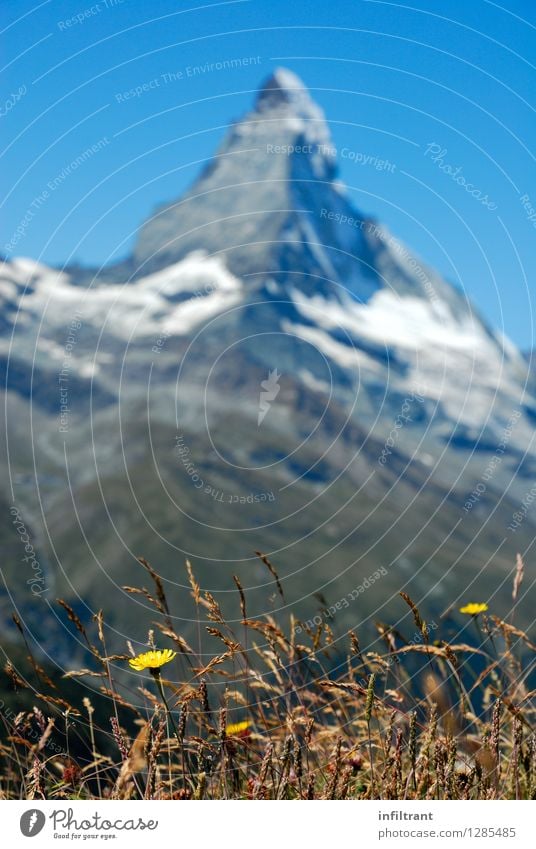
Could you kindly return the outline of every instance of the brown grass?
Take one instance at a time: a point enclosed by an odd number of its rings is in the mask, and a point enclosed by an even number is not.
[[[161,578],[146,561],[140,560],[155,589],[124,588],[130,593],[142,594],[155,609],[157,646],[175,648],[176,661],[162,669],[162,691],[150,674],[140,675],[127,670],[128,655],[107,656],[102,613],[94,616],[94,637],[65,601],[59,603],[86,646],[90,667],[66,673],[64,683],[80,682],[81,701],[75,705],[29,653],[29,668],[41,684],[34,691],[35,709],[3,713],[5,737],[1,744],[0,796],[5,799],[419,799],[536,799],[536,739],[533,728],[535,708],[529,682],[534,666],[536,647],[521,629],[492,615],[466,622],[461,642],[447,643],[437,629],[432,635],[411,597],[401,593],[412,614],[419,639],[410,639],[384,625],[377,625],[385,650],[362,652],[356,633],[348,634],[344,657],[335,654],[332,631],[326,622],[313,630],[291,618],[288,631],[268,615],[253,620],[246,615],[246,594],[238,577],[234,577],[241,616],[240,638],[227,623],[214,596],[201,589],[187,563],[195,608],[209,620],[205,627],[215,647],[212,657],[200,657],[175,630]],[[9,666],[5,669],[15,690],[30,687],[22,671]],[[519,558],[512,597],[515,604],[524,569]],[[281,594],[283,589],[273,565],[259,553]],[[229,724],[249,721],[247,730],[229,735]],[[155,635],[150,631],[148,645],[154,645]]]

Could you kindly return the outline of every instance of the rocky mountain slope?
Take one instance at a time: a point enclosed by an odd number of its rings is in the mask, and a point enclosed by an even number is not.
[[[183,617],[191,617],[182,568],[185,555],[194,560],[205,587],[227,599],[231,575],[238,571],[254,591],[258,610],[281,607],[254,549],[268,550],[283,574],[287,605],[304,616],[316,612],[315,591],[337,601],[382,564],[387,574],[360,605],[340,613],[340,626],[376,612],[403,585],[411,588],[435,614],[474,581],[471,592],[494,593],[511,571],[515,555],[534,535],[530,514],[514,535],[507,528],[536,471],[533,443],[536,403],[526,386],[526,362],[513,345],[486,326],[468,299],[382,226],[353,207],[337,177],[336,153],[323,114],[295,75],[279,69],[263,86],[251,111],[232,125],[212,161],[184,196],[159,208],[141,229],[131,258],[98,274],[90,269],[52,269],[23,258],[3,263],[0,279],[0,356],[8,409],[8,444],[3,459],[5,481],[13,481],[13,498],[31,523],[54,578],[54,590],[73,598],[84,615],[101,606],[110,607],[117,633],[143,639],[143,603],[126,598],[119,587],[132,581],[136,555],[143,554],[165,575]],[[17,584],[18,568],[5,568],[22,606],[28,608],[27,591]]]

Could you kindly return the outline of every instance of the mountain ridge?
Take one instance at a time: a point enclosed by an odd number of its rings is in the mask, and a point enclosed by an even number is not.
[[[391,568],[384,585],[393,593],[402,580],[415,580],[417,592],[425,592],[425,578],[450,582],[452,563],[463,557],[477,575],[479,558],[494,558],[497,581],[514,557],[509,547],[530,544],[532,521],[529,515],[514,542],[507,534],[508,520],[527,489],[527,476],[516,476],[517,467],[533,467],[536,401],[526,388],[527,364],[514,346],[485,324],[463,293],[446,281],[378,223],[353,207],[338,179],[334,151],[323,114],[296,76],[279,69],[264,84],[250,112],[231,125],[212,161],[178,200],[163,205],[142,227],[131,258],[96,275],[93,270],[53,269],[23,258],[4,263],[0,279],[3,323],[0,327],[0,357],[12,410],[28,409],[30,424],[10,432],[10,455],[1,458],[5,475],[18,472],[17,499],[31,517],[66,594],[99,605],[128,580],[136,552],[157,560],[179,552],[201,561],[204,586],[225,585],[218,550],[223,546],[226,561],[248,562],[252,551],[265,545],[281,559],[283,574],[295,575],[294,556],[308,577],[306,588],[293,576],[288,581],[303,608],[310,582],[331,582],[329,555],[343,584],[355,570],[389,562],[410,564]],[[510,433],[483,494],[465,514],[463,505],[482,479],[508,428]],[[276,372],[278,388],[260,420],[262,384]],[[501,535],[488,518],[496,515],[509,553],[496,554]],[[54,375],[64,374],[65,411]],[[422,574],[427,546],[436,558]],[[173,581],[174,565],[161,569],[166,580]],[[403,527],[401,554],[395,528]],[[99,569],[105,590],[92,577]],[[187,453],[177,453],[177,438]]]

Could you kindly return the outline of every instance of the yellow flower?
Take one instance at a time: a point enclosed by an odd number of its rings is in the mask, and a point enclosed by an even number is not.
[[[247,736],[249,732],[249,729],[252,724],[250,720],[245,720],[237,723],[227,725],[225,731],[227,736],[233,736],[238,737]]]
[[[152,650],[138,655],[134,658],[129,659],[129,665],[137,671],[141,671],[148,669],[153,673],[158,670],[162,666],[172,660],[176,656],[176,652],[169,649],[163,650]]]
[[[488,605],[485,603],[469,603],[459,609],[460,613],[475,616],[488,610]]]

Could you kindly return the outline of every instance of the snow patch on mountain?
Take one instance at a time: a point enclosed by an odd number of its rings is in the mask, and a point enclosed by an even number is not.
[[[242,282],[228,271],[219,257],[207,257],[202,251],[194,253],[169,268],[130,283],[100,285],[98,280],[85,290],[72,284],[67,274],[24,260],[18,260],[10,264],[10,276],[6,265],[3,272],[1,294],[13,296],[15,284],[20,284],[15,294],[20,295],[19,307],[26,320],[32,315],[35,323],[44,320],[44,332],[51,328],[67,329],[74,315],[79,315],[83,324],[90,324],[98,333],[105,327],[105,332],[123,339],[142,337],[161,333],[183,335],[188,333],[207,318],[218,313],[239,301],[242,293]],[[54,346],[41,340],[41,349],[53,354]],[[60,358],[64,352],[60,344],[55,343],[56,358]]]
[[[341,329],[356,339],[366,339],[388,348],[401,348],[413,351],[434,349],[447,354],[454,350],[464,351],[479,359],[497,358],[498,352],[493,340],[481,328],[477,319],[472,320],[470,315],[460,320],[454,318],[444,303],[430,302],[413,296],[401,297],[385,288],[374,294],[367,304],[360,304],[342,293],[340,301],[333,299],[329,300],[320,296],[305,297],[301,291],[292,290],[292,296],[297,309],[301,314],[319,326],[328,330]]]
[[[359,366],[365,366],[380,373],[382,369],[377,362],[360,350],[341,343],[334,340],[330,334],[321,328],[307,325],[301,325],[285,320],[281,324],[283,331],[309,343],[328,358],[343,368],[353,370],[357,378]]]

